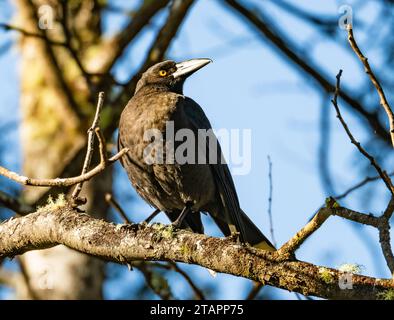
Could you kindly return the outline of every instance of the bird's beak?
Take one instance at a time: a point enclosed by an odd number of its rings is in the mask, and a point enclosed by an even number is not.
[[[201,58],[199,59],[193,59],[181,62],[176,64],[176,71],[172,74],[175,80],[176,79],[181,77],[185,78],[189,76],[206,65],[212,62],[212,59]]]

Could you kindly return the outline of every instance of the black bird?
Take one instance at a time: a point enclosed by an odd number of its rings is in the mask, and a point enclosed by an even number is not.
[[[183,95],[183,85],[186,78],[209,63],[211,59],[194,59],[178,63],[171,61],[165,61],[152,66],[143,74],[136,87],[135,93],[126,106],[121,115],[119,126],[118,149],[129,148],[129,152],[120,160],[132,184],[141,197],[157,210],[154,212],[164,211],[174,224],[182,228],[189,228],[196,232],[203,233],[203,228],[200,213],[209,213],[226,237],[238,231],[240,240],[256,247],[268,250],[276,250],[273,246],[241,209],[233,181],[230,172],[226,163],[220,162],[222,155],[218,141],[213,136],[216,148],[211,148],[212,144],[197,145],[195,158],[202,157],[206,159],[210,153],[217,153],[219,162],[213,163],[189,162],[181,164],[176,158],[173,163],[166,161],[169,149],[163,150],[164,163],[156,162],[151,163],[146,161],[146,150],[153,141],[143,136],[149,130],[165,133],[168,121],[173,121],[175,132],[181,129],[189,129],[198,138],[198,129],[211,129],[211,125],[201,107],[190,98]],[[175,150],[181,143],[176,141],[173,146]]]

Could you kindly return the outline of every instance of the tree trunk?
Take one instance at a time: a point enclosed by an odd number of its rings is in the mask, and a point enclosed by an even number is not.
[[[43,39],[22,36],[19,47],[21,63],[20,77],[21,89],[20,93],[21,123],[21,142],[23,153],[23,171],[26,176],[49,178],[58,176],[68,161],[85,142],[87,129],[94,109],[91,93],[80,71],[66,48],[58,46],[51,53]],[[102,285],[104,278],[104,263],[96,259],[72,250],[64,246],[58,246],[51,249],[30,252],[21,256],[21,263],[30,291],[22,290],[16,293],[17,298],[30,299],[98,299],[102,298]],[[93,63],[94,55],[86,53],[100,41],[100,11],[95,8],[95,0],[78,1],[68,1],[68,15],[73,17],[69,20],[70,28],[78,40],[77,51],[85,66]],[[45,32],[53,39],[66,40],[59,21],[62,11],[57,1],[43,7],[48,1],[34,1],[18,0],[16,23],[24,29],[37,33]],[[110,169],[91,182],[85,184],[83,194],[89,201],[86,206],[90,212],[107,212],[107,205],[104,200],[104,192],[111,190],[111,173]],[[48,190],[37,188],[25,188],[24,197],[28,203],[34,203]],[[64,84],[68,87],[75,105],[71,105],[70,98],[65,89]],[[82,162],[72,164],[78,168],[82,168]],[[51,13],[54,20],[50,21],[44,19],[51,19]]]

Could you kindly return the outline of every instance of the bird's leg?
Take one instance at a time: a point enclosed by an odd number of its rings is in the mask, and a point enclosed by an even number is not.
[[[151,220],[155,218],[161,211],[159,209],[155,209],[155,211],[147,217],[144,221],[144,223],[149,224]]]
[[[188,202],[185,206],[182,211],[178,217],[172,224],[175,227],[179,229],[183,221],[187,214],[191,212],[191,208],[192,204]]]

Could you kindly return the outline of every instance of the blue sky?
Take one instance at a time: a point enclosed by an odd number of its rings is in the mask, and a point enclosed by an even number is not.
[[[269,227],[267,211],[269,186],[267,155],[271,157],[273,164],[273,220],[276,239],[279,245],[284,243],[300,229],[323,203],[326,196],[319,177],[318,154],[320,137],[319,130],[322,104],[327,109],[325,116],[330,118],[331,131],[330,158],[331,170],[336,192],[340,193],[361,179],[353,148],[336,119],[328,97],[323,100],[321,94],[273,49],[265,43],[240,20],[216,1],[200,0],[193,8],[170,50],[169,57],[177,61],[191,58],[208,57],[215,61],[186,81],[184,93],[198,102],[204,109],[214,128],[236,128],[252,130],[252,171],[247,175],[234,177],[235,182],[242,207],[257,225],[269,236]],[[314,263],[335,267],[345,263],[357,263],[362,265],[364,274],[382,277],[390,277],[378,244],[377,232],[364,226],[365,237],[370,237],[372,248],[367,248],[351,223],[332,216],[303,246],[297,254],[297,258]],[[362,69],[346,47],[323,39],[319,33],[296,19],[280,11],[268,1],[264,11],[298,44],[314,43],[309,53],[310,60],[318,62],[333,79],[340,68],[344,69],[343,87],[356,87],[364,76]],[[0,84],[3,89],[0,98],[0,122],[18,117],[18,57],[15,48],[0,57]],[[219,287],[217,298],[238,299],[245,297],[249,283],[231,276],[222,275],[212,278],[204,268],[184,266],[185,270],[193,270],[195,278]],[[143,220],[151,210],[135,193],[131,187],[123,170],[117,165],[115,185],[117,194],[130,194],[123,204],[135,221]],[[154,34],[150,31],[144,34],[116,67],[116,73],[120,80],[127,78],[137,69]],[[367,208],[360,200],[360,193],[353,195],[341,203],[354,209],[366,212],[381,213],[388,195],[380,188],[376,200],[369,202]],[[108,298],[120,298],[123,288],[142,278],[135,272],[122,273],[121,279],[107,283],[105,293]],[[342,1],[328,1],[302,0],[296,4],[312,12],[336,15]],[[18,131],[6,135],[10,153],[1,156],[2,164],[18,170],[17,151]],[[350,113],[342,108],[344,116],[353,132],[361,140],[367,135]],[[370,5],[355,13],[354,20],[370,19],[376,10],[375,5]],[[105,22],[110,35],[123,23],[118,15],[111,15]],[[294,299],[293,295],[281,290],[275,290],[276,297]],[[177,282],[176,291],[180,297],[187,288]],[[372,58],[379,55],[365,47],[366,53]],[[218,235],[217,230],[209,225],[206,232]],[[0,44],[5,38],[5,33],[0,31]],[[346,32],[343,30],[342,43],[346,43]],[[8,19],[7,14],[1,14],[0,19]],[[362,46],[363,35],[359,34]]]

